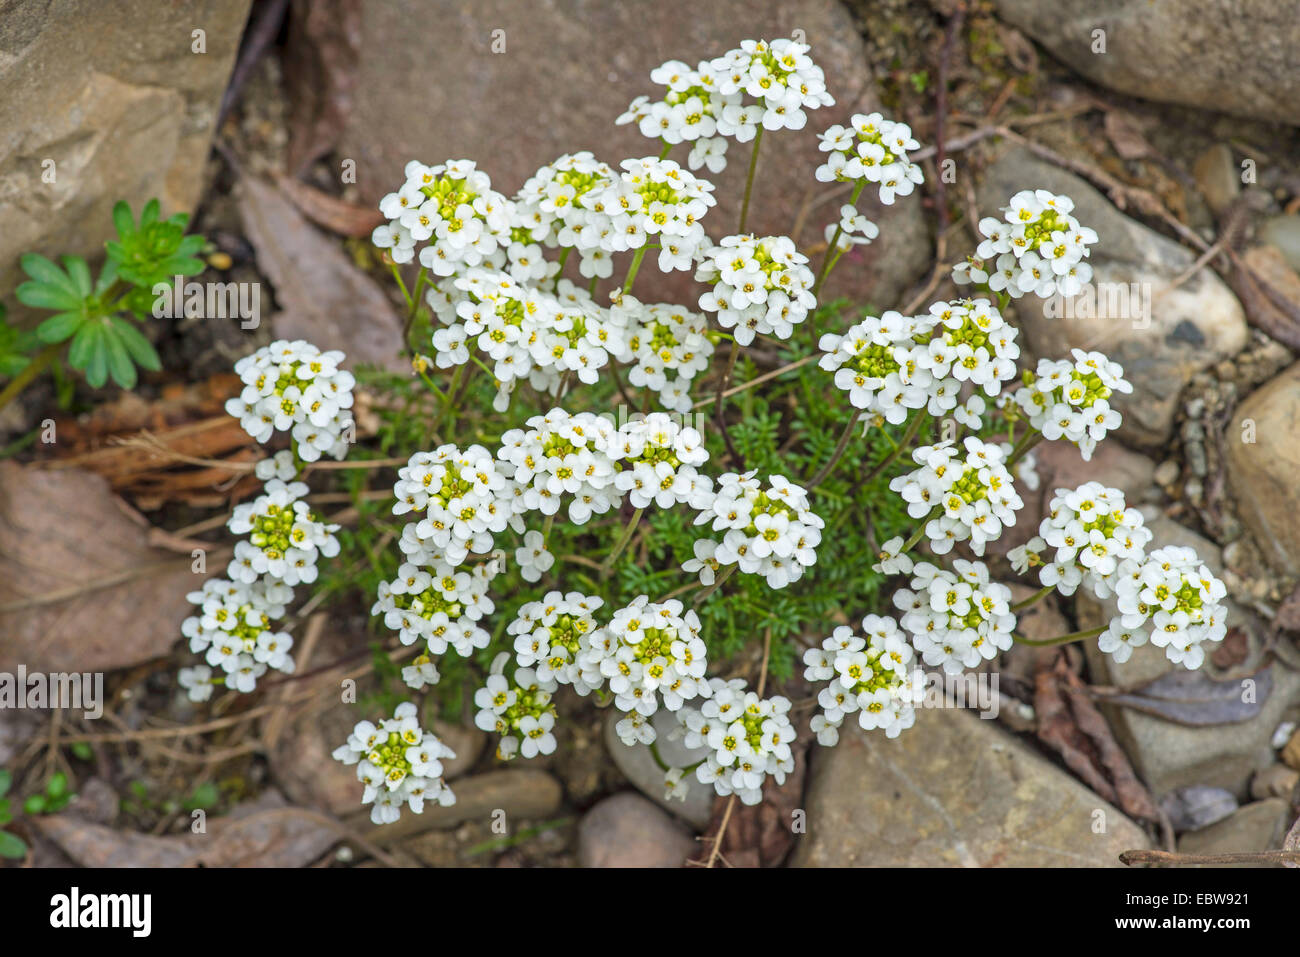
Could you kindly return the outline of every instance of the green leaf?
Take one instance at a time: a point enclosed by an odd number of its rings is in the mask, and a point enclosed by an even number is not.
[[[146,204],[142,210],[139,223],[141,230],[156,222],[160,213],[160,203],[156,198],[152,198]]]
[[[34,794],[26,799],[23,806],[24,812],[29,815],[35,815],[44,812],[48,803],[47,798],[41,794]]]
[[[116,328],[106,328],[103,336],[108,368],[114,381],[123,388],[128,390],[134,388],[137,381],[137,374],[135,366],[131,360]]]
[[[63,311],[80,310],[83,306],[83,298],[74,290],[69,290],[60,286],[34,281],[29,281],[21,284],[16,291],[16,296],[20,302],[30,307]]]
[[[103,296],[113,284],[117,281],[118,275],[118,264],[110,257],[105,263],[102,269],[98,280],[95,285],[94,292],[96,296]]]
[[[50,779],[46,787],[46,796],[56,799],[65,796],[67,792],[67,776],[62,772],[56,772]]]
[[[0,857],[15,860],[23,859],[27,854],[28,848],[24,841],[7,831],[0,831]]]
[[[83,313],[75,311],[68,311],[60,313],[45,320],[38,326],[36,331],[42,342],[50,344],[64,341],[74,335],[86,320]]]
[[[73,281],[78,292],[83,299],[91,295],[92,291],[92,283],[90,271],[85,259],[78,256],[65,256],[60,257],[65,269]]]
[[[93,757],[93,750],[87,742],[83,741],[72,743],[70,749],[75,757],[83,761],[90,761]]]
[[[150,371],[157,371],[161,369],[161,363],[158,355],[148,340],[132,323],[119,317],[113,316],[111,321],[128,353],[137,366]]]
[[[109,354],[105,327],[94,323],[95,334],[90,347],[90,356],[85,368],[86,381],[94,388],[101,388],[107,380],[109,365]]]
[[[84,324],[78,329],[69,349],[68,362],[71,367],[85,371],[93,354],[96,341],[100,335],[103,327],[98,323],[88,323]]]
[[[12,773],[7,769],[0,769],[0,798],[7,794],[12,784]]]
[[[112,217],[119,236],[124,239],[135,234],[136,230],[134,220],[128,204],[124,201],[119,201],[113,206]]]
[[[78,294],[77,287],[71,277],[46,257],[33,253],[26,253],[20,259],[20,264],[23,271],[33,280],[40,284],[60,288],[74,296]]]

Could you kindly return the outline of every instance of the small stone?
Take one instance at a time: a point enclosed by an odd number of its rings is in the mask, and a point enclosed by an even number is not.
[[[1285,721],[1279,725],[1274,732],[1270,743],[1274,749],[1280,750],[1285,747],[1292,736],[1297,729],[1297,725],[1295,721]]]
[[[1282,760],[1285,765],[1293,769],[1300,770],[1300,729],[1293,732],[1289,740],[1283,748],[1280,755]]]
[[[543,819],[557,813],[564,795],[557,779],[543,771],[519,767],[488,771],[450,782],[457,801],[448,807],[426,802],[421,815],[405,810],[397,822],[376,827],[370,837],[381,846],[409,835],[432,829],[449,829],[468,822],[491,823],[499,815],[512,831],[519,821]],[[368,821],[370,813],[367,809],[352,816]]]
[[[667,868],[682,867],[699,846],[690,832],[652,802],[634,792],[624,792],[602,800],[584,815],[578,829],[578,860],[581,867],[624,868]]]
[[[1258,231],[1258,239],[1275,247],[1279,250],[1293,271],[1300,273],[1300,216],[1288,214],[1275,217],[1265,222]]]
[[[1181,468],[1178,462],[1173,460],[1166,460],[1159,465],[1155,471],[1154,475],[1154,479],[1157,484],[1167,487],[1172,485],[1179,479],[1181,472]]]
[[[1250,796],[1258,800],[1274,797],[1288,799],[1292,796],[1300,782],[1300,772],[1281,764],[1274,764],[1257,772],[1252,778],[1250,786]]]
[[[1231,815],[1238,807],[1238,801],[1232,793],[1224,789],[1196,785],[1178,789],[1162,797],[1159,803],[1160,808],[1168,817],[1173,828],[1179,832],[1196,830],[1206,827]]]
[[[1194,177],[1211,210],[1217,215],[1223,213],[1237,197],[1241,187],[1241,172],[1235,162],[1231,148],[1226,143],[1216,143],[1199,156],[1193,167]]]
[[[712,787],[699,784],[693,774],[688,776],[690,785],[684,800],[665,798],[663,784],[665,773],[655,760],[648,746],[641,744],[630,746],[623,744],[615,729],[622,715],[612,711],[605,722],[605,745],[616,766],[639,791],[660,806],[698,828],[704,828],[711,818],[714,799]],[[671,767],[684,768],[699,761],[707,753],[707,749],[687,749],[680,738],[673,738],[670,733],[679,726],[674,716],[665,710],[661,710],[651,719],[658,735],[656,747],[662,760]]]
[[[1204,855],[1255,852],[1280,848],[1289,818],[1289,806],[1286,800],[1271,798],[1244,806],[1225,819],[1204,829],[1187,833],[1179,838],[1177,848],[1180,853]],[[1258,866],[1246,864],[1206,866]]]

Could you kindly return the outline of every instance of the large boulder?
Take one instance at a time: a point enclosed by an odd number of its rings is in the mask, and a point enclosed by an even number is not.
[[[1125,417],[1118,434],[1131,444],[1146,448],[1161,447],[1171,436],[1180,393],[1195,374],[1242,350],[1249,338],[1243,309],[1233,293],[1212,271],[1203,268],[1175,288],[1170,286],[1190,269],[1196,258],[1187,249],[1122,214],[1098,191],[1078,177],[1039,159],[1023,148],[1010,149],[985,171],[978,196],[982,215],[997,215],[1013,194],[1026,188],[1046,188],[1074,199],[1076,219],[1100,235],[1089,259],[1095,271],[1091,289],[1065,302],[1026,296],[1013,304],[1015,320],[1023,331],[1028,352],[1034,357],[1069,358],[1071,348],[1101,351],[1122,365],[1134,391],[1111,400]],[[1129,299],[1119,300],[1121,290]]]
[[[1118,856],[1123,850],[1149,847],[1147,835],[1121,812],[992,722],[958,709],[921,711],[914,726],[892,741],[878,733],[864,734],[854,722],[846,722],[837,747],[815,749],[806,799],[807,827],[791,863],[795,866],[900,866],[1045,867],[1120,866]]]
[[[997,0],[997,13],[1034,38],[1071,67],[1099,84],[1134,96],[1271,121],[1300,125],[1300,17],[1294,3],[1276,0],[1059,0],[1050,4],[1037,0]]]
[[[103,242],[113,234],[110,211],[116,200],[126,199],[137,209],[147,198],[159,197],[166,213],[192,210],[198,198],[209,143],[251,0],[191,0],[185,3],[104,3],[93,0],[0,0],[0,179],[0,292],[8,298],[19,280],[18,257],[25,252],[91,255],[102,252]]]
[[[642,136],[633,125],[613,125],[635,96],[663,90],[650,82],[650,70],[670,58],[691,62],[721,54],[748,38],[777,38],[801,30],[837,104],[811,113],[807,128],[764,136],[748,228],[761,233],[789,234],[806,203],[826,196],[833,187],[817,183],[812,174],[821,161],[815,133],[856,113],[879,108],[867,69],[863,43],[845,9],[835,0],[803,0],[761,5],[742,0],[664,0],[651,4],[563,0],[460,0],[431,7],[415,0],[364,0],[363,37],[354,109],[343,140],[342,155],[357,160],[359,190],[372,203],[400,184],[404,164],[415,157],[431,164],[449,158],[475,159],[502,192],[512,195],[537,168],[564,153],[587,149],[613,166],[625,158],[658,154],[659,144]],[[882,230],[875,244],[849,252],[826,289],[827,296],[845,295],[888,308],[929,263],[930,251],[917,192],[884,211],[872,200],[858,205]],[[705,227],[715,239],[736,231],[749,154],[748,144],[732,144],[724,174],[701,173],[716,183],[719,203],[705,218]],[[835,217],[839,202],[830,202],[805,215],[797,241],[808,246],[822,240],[821,228]],[[659,295],[689,296],[692,284],[680,273],[658,283]],[[658,298],[644,272],[636,287],[641,298]],[[672,157],[685,163],[686,148],[678,146]],[[454,66],[442,52],[455,53]]]

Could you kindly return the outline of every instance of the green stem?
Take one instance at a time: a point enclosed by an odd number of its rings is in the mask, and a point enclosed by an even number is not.
[[[745,234],[752,191],[762,136],[764,131],[763,127],[759,126],[756,132],[748,170],[739,221],[738,234]]]
[[[887,469],[908,447],[917,434],[922,423],[928,416],[927,410],[921,408],[914,416],[901,439],[895,446],[893,451],[878,465],[867,476],[860,484],[865,484],[875,479]]]
[[[601,571],[602,580],[608,577],[616,560],[629,543],[644,513],[645,508],[638,508],[627,524],[620,538],[602,566]]]
[[[1027,639],[1015,634],[1012,636],[1015,643],[1033,647],[1045,647],[1065,644],[1097,636],[1106,631],[1109,626],[1105,625],[1092,629],[1064,635],[1055,638],[1043,640],[1037,640]]]
[[[903,546],[900,550],[900,553],[910,552],[917,545],[924,536],[926,524],[938,516],[942,511],[942,506],[936,506],[933,510],[921,519],[920,524],[917,530],[913,535]]]
[[[855,409],[841,434],[839,440],[829,461],[816,474],[809,482],[808,487],[810,491],[816,489],[828,476],[841,459],[847,447],[853,430],[862,414],[862,409]]]
[[[0,393],[0,409],[2,409],[22,392],[56,357],[61,349],[61,344],[50,344],[37,353],[24,369],[20,371]]]
[[[1020,441],[1012,451],[1005,464],[1008,470],[1026,454],[1044,439],[1041,432],[1031,429]]]
[[[659,158],[661,161],[667,158],[673,148],[673,144],[671,144],[664,142]]]
[[[622,294],[629,294],[643,259],[648,248],[644,245],[637,249],[622,288]]]
[[[390,263],[391,271],[397,283],[407,305],[408,309],[412,306],[413,299],[407,288],[405,283],[401,276],[400,269],[396,263]]]
[[[814,298],[818,296],[823,285],[839,258],[836,254],[837,245],[843,231],[841,225],[843,217],[840,217],[825,254],[821,272],[812,290]],[[860,180],[855,186],[850,202],[856,209],[856,204],[866,184],[865,180]]]
[[[1054,586],[1045,586],[1033,595],[1020,602],[1011,605],[1009,610],[1013,612],[1021,610],[1032,606],[1044,598],[1054,590]]]
[[[725,580],[735,573],[739,566],[735,564],[727,566],[724,570],[717,575],[713,584],[708,586],[700,592],[692,599],[692,603],[697,606],[701,604],[719,588]]]

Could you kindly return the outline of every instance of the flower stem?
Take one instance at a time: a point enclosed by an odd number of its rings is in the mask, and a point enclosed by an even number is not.
[[[1044,439],[1041,432],[1031,429],[1019,442],[1012,451],[1005,464],[1008,470],[1026,454]]]
[[[1106,631],[1109,626],[1105,625],[1092,629],[1063,635],[1055,638],[1043,640],[1032,640],[1013,634],[1013,642],[1034,647],[1044,647],[1065,644],[1097,636]]]
[[[50,344],[40,351],[10,382],[0,394],[0,410],[21,393],[54,359],[60,351],[61,344]]]
[[[701,604],[710,596],[717,591],[721,584],[735,572],[738,567],[735,563],[725,567],[727,568],[715,577],[715,581],[700,592],[692,599],[692,603],[697,606]]]
[[[909,424],[904,434],[891,453],[868,474],[859,485],[866,484],[872,481],[885,471],[908,447],[917,434],[922,423],[928,416],[927,409],[919,409]]]
[[[629,543],[644,513],[645,508],[638,508],[627,524],[620,538],[602,566],[601,573],[603,579],[608,577],[616,560]]]
[[[839,261],[839,256],[835,255],[838,242],[842,234],[842,216],[831,238],[825,253],[821,272],[816,281],[812,290],[812,295],[816,298],[834,266]],[[865,180],[861,180],[856,184],[849,204],[856,208],[856,204],[865,186]]]
[[[841,434],[840,438],[830,459],[815,475],[810,481],[808,486],[809,490],[815,490],[824,481],[839,462],[845,452],[853,430],[862,414],[862,409],[855,409]]]
[[[928,522],[938,516],[942,511],[942,506],[936,506],[930,513],[923,517],[917,530],[913,535],[902,547],[899,551],[902,553],[911,551],[919,542],[925,534],[925,527]]]
[[[761,141],[764,130],[760,125],[756,132],[748,170],[745,188],[739,220],[738,233],[745,234],[752,191]]]
[[[644,245],[637,249],[631,264],[622,289],[622,294],[629,294],[647,249]]]
[[[1054,590],[1054,586],[1045,586],[1033,595],[1021,601],[1011,605],[1009,610],[1015,612],[1030,607],[1037,603],[1044,598]]]

